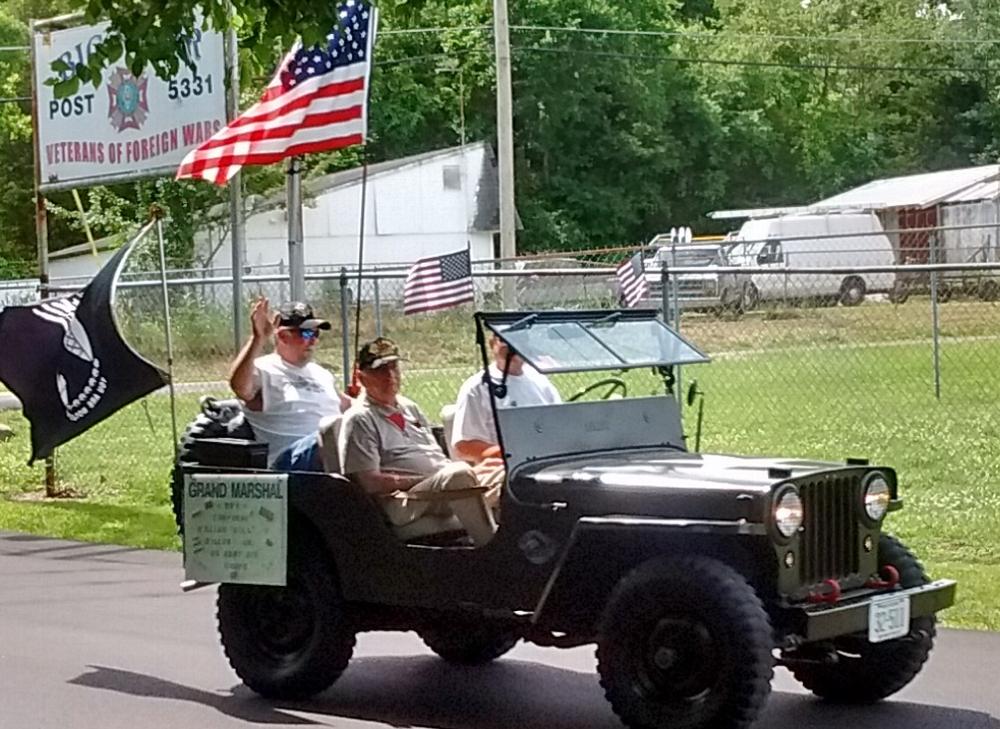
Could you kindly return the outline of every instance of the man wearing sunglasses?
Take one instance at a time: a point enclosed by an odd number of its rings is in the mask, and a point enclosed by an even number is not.
[[[311,306],[304,302],[288,302],[281,305],[277,313],[271,314],[267,297],[259,297],[251,308],[252,334],[231,365],[229,382],[234,392],[243,402],[245,415],[257,438],[268,443],[268,461],[271,466],[284,451],[304,437],[316,433],[322,417],[338,414],[350,404],[350,400],[338,392],[333,374],[311,360],[321,332],[330,330],[329,322],[315,317]],[[263,350],[273,337],[274,353],[264,355]]]

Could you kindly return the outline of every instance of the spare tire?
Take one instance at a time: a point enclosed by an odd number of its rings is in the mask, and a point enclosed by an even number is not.
[[[194,441],[207,438],[225,437],[253,439],[254,435],[252,429],[244,419],[236,401],[220,401],[210,397],[204,397],[201,402],[202,411],[185,429],[180,439],[177,452],[177,458],[171,473],[171,503],[179,536],[183,537],[183,499],[184,477],[182,464],[196,463],[192,446]]]

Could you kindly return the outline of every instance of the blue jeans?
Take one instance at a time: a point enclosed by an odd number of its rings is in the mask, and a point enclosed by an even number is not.
[[[273,470],[287,472],[291,471],[322,472],[323,468],[320,456],[318,435],[313,433],[303,437],[281,452],[277,457],[273,465]]]

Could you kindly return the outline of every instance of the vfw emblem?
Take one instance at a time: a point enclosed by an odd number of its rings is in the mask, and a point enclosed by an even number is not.
[[[109,97],[109,120],[118,133],[130,128],[139,130],[147,118],[149,110],[147,94],[147,80],[142,73],[137,79],[125,67],[117,67],[113,73],[107,85]]]

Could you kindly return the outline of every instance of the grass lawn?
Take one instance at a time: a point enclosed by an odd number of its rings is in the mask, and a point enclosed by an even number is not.
[[[1000,361],[1000,341],[970,339],[947,342],[942,353],[942,400],[935,400],[929,346],[903,343],[846,347],[811,345],[718,357],[713,365],[685,368],[684,383],[696,376],[707,395],[702,450],[840,459],[862,456],[897,468],[906,509],[891,516],[887,526],[919,554],[933,576],[951,576],[960,579],[959,604],[944,614],[945,623],[955,626],[1000,630],[1000,441],[1000,385],[993,364]],[[26,424],[17,413],[0,413],[0,421],[14,428],[18,435],[0,448],[0,527],[55,536],[159,548],[178,548],[168,501],[168,477],[172,456],[168,399],[155,395],[129,407],[59,451],[58,469],[62,485],[80,491],[86,498],[48,501],[36,499],[43,468],[27,468],[28,436]],[[468,372],[458,368],[442,374],[409,371],[404,388],[434,418]],[[654,392],[657,383],[644,372],[627,375],[631,395]],[[181,396],[178,414],[182,427],[195,413],[197,396]],[[601,375],[560,379],[563,396]],[[687,411],[688,431],[693,433],[693,412]]]

